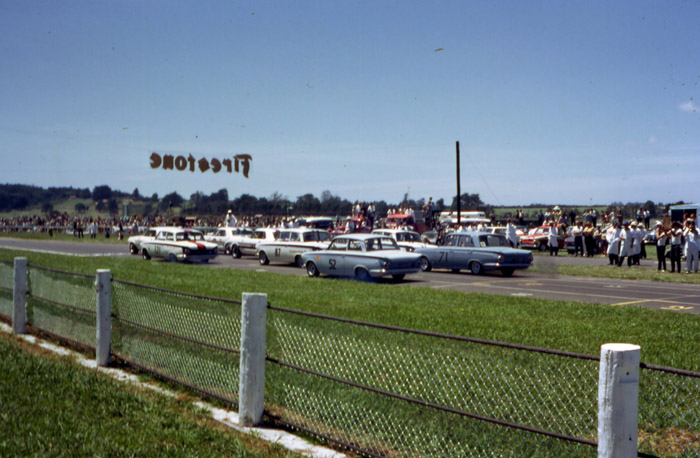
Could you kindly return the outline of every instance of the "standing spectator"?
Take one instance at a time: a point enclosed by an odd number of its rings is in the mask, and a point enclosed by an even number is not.
[[[548,238],[549,252],[550,256],[555,255],[553,256],[558,256],[558,229],[556,223],[552,223],[549,231]]]
[[[686,221],[686,227],[683,232],[685,239],[686,268],[689,274],[693,269],[696,274],[698,271],[698,255],[700,248],[700,236],[693,220],[690,219]]]
[[[520,239],[517,234],[516,229],[512,222],[510,218],[508,218],[506,228],[506,237],[512,247],[516,249],[519,244]]]
[[[88,228],[90,233],[90,237],[91,239],[95,239],[97,235],[97,225],[95,221],[93,220],[91,220],[89,225]]]
[[[677,267],[677,272],[680,273],[681,271],[681,253],[682,231],[680,223],[676,221],[672,225],[670,233],[670,237],[671,245],[670,254],[671,266],[672,266],[671,273],[675,272]]]
[[[595,208],[593,208],[590,210],[590,214],[592,221],[592,223],[593,227],[597,227],[597,220],[598,214]]]
[[[583,238],[585,249],[585,255],[588,257],[593,257],[596,245],[595,240],[595,235],[596,231],[593,226],[591,221],[587,221],[583,229]]]
[[[643,228],[641,224],[636,224],[633,222],[631,223],[632,229],[631,231],[633,239],[633,247],[632,256],[634,265],[640,265],[640,258],[646,258],[646,252],[643,246],[643,242],[646,232]]]
[[[666,229],[662,226],[661,222],[657,221],[655,229],[656,236],[657,242],[656,242],[658,265],[657,270],[661,272],[665,272],[667,267],[666,262],[665,255],[666,247],[668,240],[668,235]]]
[[[633,240],[632,234],[630,228],[630,221],[625,221],[622,229],[620,233],[620,250],[618,259],[617,264],[618,267],[622,265],[624,261],[625,257],[627,257],[627,263],[629,268],[632,264],[632,248]]]
[[[571,228],[571,234],[574,238],[574,251],[575,249],[574,255],[578,257],[579,253],[583,256],[583,228],[580,220]]]
[[[621,239],[620,240],[621,230],[617,221],[614,221],[606,233],[606,238],[608,245],[607,252],[609,259],[610,265],[618,265],[620,247]]]
[[[226,217],[225,220],[227,228],[228,227],[232,227],[236,226],[237,222],[237,218],[233,215],[232,210],[228,209]]]

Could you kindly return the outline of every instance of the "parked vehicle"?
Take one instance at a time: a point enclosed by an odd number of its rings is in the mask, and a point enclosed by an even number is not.
[[[251,238],[253,236],[253,232],[250,228],[236,227],[221,227],[218,228],[210,234],[204,236],[205,240],[216,243],[220,250],[222,250],[227,255],[232,254],[232,249],[238,245],[243,239]]]
[[[252,237],[246,238],[235,244],[232,244],[230,248],[231,255],[235,258],[239,258],[244,255],[253,256],[257,255],[257,245],[264,242],[271,242],[277,239],[281,229],[273,228],[259,228],[254,231]]]
[[[413,251],[418,248],[429,246],[429,244],[424,242],[421,237],[417,232],[407,230],[395,229],[374,229],[371,234],[385,235],[393,238],[399,246],[407,251]]]
[[[266,265],[271,262],[292,263],[296,264],[298,267],[302,267],[302,254],[311,251],[315,251],[326,249],[329,245],[331,241],[331,236],[327,231],[315,229],[301,228],[281,230],[276,240],[272,241],[259,243],[256,248],[258,258],[261,265]]]
[[[155,258],[161,258],[173,262],[177,261],[190,262],[207,262],[218,255],[218,249],[217,244],[205,241],[201,232],[189,229],[168,227],[166,228],[160,228],[154,239],[143,241],[141,251],[143,259],[148,260]]]
[[[136,235],[128,237],[127,242],[129,250],[132,255],[138,255],[141,251],[142,245],[144,241],[153,240],[155,237],[159,228],[148,228],[144,234],[140,235]]]
[[[442,245],[438,246],[417,249],[414,253],[421,254],[420,264],[422,271],[429,271],[434,268],[449,269],[454,273],[458,273],[461,269],[467,269],[473,274],[477,275],[487,271],[499,270],[504,276],[510,276],[517,270],[523,270],[532,266],[533,256],[531,252],[524,250],[512,248],[506,238],[501,235],[483,232],[454,232],[446,236]]]
[[[522,236],[520,242],[520,248],[533,249],[540,251],[546,251],[548,248],[548,240],[550,228],[552,226],[546,225],[529,230],[528,234]],[[565,248],[565,236],[559,230],[558,239],[558,248]]]
[[[419,260],[421,256],[400,249],[395,240],[390,237],[372,234],[346,234],[334,238],[327,250],[308,252],[301,255],[302,263],[311,278],[320,274],[341,277],[353,277],[357,280],[365,281],[390,275],[394,280],[401,280],[408,274],[420,271]]]

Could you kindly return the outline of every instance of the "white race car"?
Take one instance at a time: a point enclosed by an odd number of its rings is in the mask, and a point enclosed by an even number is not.
[[[302,266],[302,262],[301,255],[306,252],[326,249],[330,243],[331,239],[331,235],[325,230],[302,228],[289,229],[281,230],[276,240],[269,242],[262,242],[257,245],[257,255],[261,265],[266,265],[270,262],[293,263],[300,267]]]
[[[159,228],[157,235],[151,240],[147,240],[142,242],[141,252],[143,259],[148,260],[152,258],[161,258],[173,262],[177,261],[190,262],[207,262],[218,255],[218,246],[214,243],[205,241],[201,232],[195,230],[180,228]]]

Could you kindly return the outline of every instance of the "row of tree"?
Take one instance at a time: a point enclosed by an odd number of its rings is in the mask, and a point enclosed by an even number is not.
[[[169,193],[160,198],[157,193],[149,197],[142,196],[137,188],[130,193],[114,190],[106,185],[97,186],[92,189],[67,187],[50,187],[46,189],[35,186],[14,184],[0,185],[0,212],[41,208],[42,213],[49,215],[53,213],[54,205],[71,198],[88,199],[93,201],[97,210],[115,215],[119,214],[121,205],[126,198],[137,205],[132,206],[140,216],[152,216],[156,214],[165,214],[178,209],[179,215],[206,216],[220,216],[230,209],[238,216],[269,215],[283,216],[290,215],[317,215],[333,216],[350,214],[355,203],[334,195],[329,190],[323,191],[319,198],[310,193],[298,196],[294,201],[277,192],[268,197],[256,197],[247,193],[231,199],[226,188],[208,195],[201,192],[194,193],[187,200],[176,192]],[[388,203],[383,200],[372,202],[378,215],[384,215],[389,208],[409,207],[415,210],[422,210],[426,202],[423,198],[417,200],[411,199],[406,193],[400,203]],[[639,207],[649,209],[654,217],[661,211],[663,204],[649,201],[644,203],[627,203],[615,202],[608,206],[606,211],[621,209],[625,215],[632,216]],[[494,207],[485,204],[478,194],[462,193],[460,209],[485,211],[488,216],[493,213]],[[442,198],[436,201],[434,208],[439,211],[457,209],[457,196],[454,196],[448,207]],[[88,206],[82,202],[77,202],[74,210],[80,214],[89,210]],[[522,208],[547,207],[541,204],[533,204]]]

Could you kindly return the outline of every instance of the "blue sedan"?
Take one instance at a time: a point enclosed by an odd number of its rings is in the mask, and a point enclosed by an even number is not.
[[[477,232],[454,232],[446,236],[441,245],[434,247],[419,248],[414,252],[421,255],[420,262],[422,271],[429,271],[434,268],[449,269],[456,273],[463,269],[467,269],[473,274],[480,274],[486,271],[498,270],[505,276],[511,276],[517,269],[527,269],[532,265],[533,257],[529,251],[512,248],[504,236],[496,234]]]
[[[346,234],[335,237],[327,250],[309,252],[301,254],[302,264],[311,278],[321,274],[330,276],[347,277],[353,277],[358,280],[365,281],[390,275],[395,280],[402,280],[406,274],[420,272],[420,255],[406,251],[400,249],[395,240],[387,236],[372,234]]]

